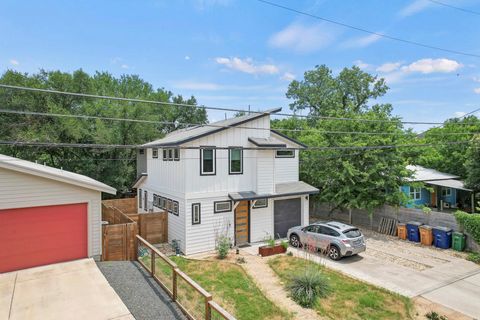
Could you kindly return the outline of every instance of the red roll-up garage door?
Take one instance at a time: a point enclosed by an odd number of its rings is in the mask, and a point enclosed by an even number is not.
[[[37,207],[0,210],[0,272],[5,272],[37,266],[88,257],[88,245],[87,216],[87,203],[75,204]]]

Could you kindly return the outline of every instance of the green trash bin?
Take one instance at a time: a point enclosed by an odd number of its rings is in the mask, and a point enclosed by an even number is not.
[[[465,248],[465,240],[466,238],[464,234],[459,232],[454,232],[452,236],[452,248],[457,251],[463,251]]]

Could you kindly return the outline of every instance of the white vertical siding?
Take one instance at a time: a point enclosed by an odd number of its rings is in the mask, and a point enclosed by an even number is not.
[[[145,150],[147,165],[147,173],[150,178],[149,181],[149,186],[158,191],[173,193],[185,193],[185,163],[184,159],[186,150],[180,150],[180,161],[163,161],[163,151],[160,147],[158,150],[158,158],[152,158],[152,148]]]
[[[301,198],[301,210],[302,208],[301,215],[301,222],[302,226],[305,226],[309,224],[309,200],[310,196],[304,195]],[[308,199],[305,198],[307,197]]]
[[[216,239],[218,235],[225,234],[233,241],[234,231],[234,215],[233,211],[221,213],[214,213],[214,201],[225,201],[230,199],[223,197],[215,197],[213,198],[191,199],[187,199],[186,204],[187,219],[186,220],[186,237],[187,245],[185,254],[192,254],[214,250],[216,245]],[[192,225],[192,213],[191,211],[192,203],[201,203],[201,224]]]
[[[256,242],[265,240],[265,238],[269,236],[273,236],[273,232],[274,226],[273,221],[274,217],[273,212],[273,200],[269,199],[268,203],[268,207],[264,208],[256,208],[258,209],[251,208],[250,215],[250,238],[251,242]]]
[[[299,180],[299,151],[295,150],[295,158],[275,158],[275,165],[274,163],[275,170],[274,174],[275,178],[275,184],[286,182],[291,182]]]
[[[274,170],[274,151],[268,150],[257,150],[257,156],[256,160],[257,170],[257,184],[255,189],[258,194],[272,193],[275,191]]]
[[[22,208],[65,204],[88,203],[88,256],[100,255],[102,250],[101,245],[101,192],[76,186],[69,184],[6,169],[0,168],[0,209],[5,209]]]

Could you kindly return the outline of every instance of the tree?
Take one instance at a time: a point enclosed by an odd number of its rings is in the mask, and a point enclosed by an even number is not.
[[[92,76],[80,70],[69,73],[42,70],[38,73],[32,75],[11,71],[5,72],[0,79],[0,83],[6,84],[108,96],[142,99],[163,102],[172,102],[191,106],[178,107],[167,105],[117,101],[16,90],[0,89],[0,100],[4,109],[71,115],[84,115],[113,118],[121,118],[174,123],[170,124],[145,123],[109,120],[38,116],[0,113],[0,134],[2,140],[98,144],[141,144],[160,138],[167,133],[183,126],[181,123],[207,123],[206,110],[195,107],[197,102],[194,97],[186,99],[163,89],[154,89],[151,84],[134,75],[126,75],[116,78],[105,72],[97,72]],[[0,152],[9,155],[28,160],[44,162],[48,165],[59,167],[86,175],[115,187],[121,192],[129,191],[136,174],[135,149],[48,148],[36,147],[1,146]]]
[[[349,150],[333,149],[337,147],[358,146],[356,147],[395,145],[405,143],[405,133],[398,117],[391,116],[392,106],[388,104],[370,104],[386,93],[388,88],[383,80],[364,72],[357,67],[343,69],[338,76],[334,76],[331,70],[325,66],[318,66],[313,70],[305,72],[304,79],[300,81],[293,81],[288,88],[287,97],[294,100],[290,105],[292,110],[297,111],[305,109],[309,111],[307,119],[303,120],[297,119],[280,120],[273,123],[274,127],[291,129],[296,127],[306,130],[293,133],[296,138],[310,146],[330,148],[323,150],[313,149],[302,152],[300,170],[302,179],[319,188],[321,193],[316,197],[318,201],[331,204],[333,208],[348,209],[358,208],[366,209],[370,212],[384,204],[398,205],[406,201],[406,197],[400,190],[400,186],[404,184],[404,178],[411,174],[406,168],[406,163],[399,149]],[[351,118],[355,120],[335,120],[318,117],[336,117]],[[377,132],[382,134],[368,134],[368,132]]]
[[[466,153],[467,159],[465,164],[466,174],[465,184],[467,188],[473,189],[476,193],[480,191],[480,137],[477,135],[474,140],[474,144],[470,147]]]

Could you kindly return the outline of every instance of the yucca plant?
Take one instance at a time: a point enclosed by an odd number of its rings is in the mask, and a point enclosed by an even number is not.
[[[324,276],[320,270],[313,268],[307,268],[306,270],[294,276],[288,286],[292,299],[303,307],[310,308],[315,305],[317,298],[326,297],[330,291],[329,280]]]

